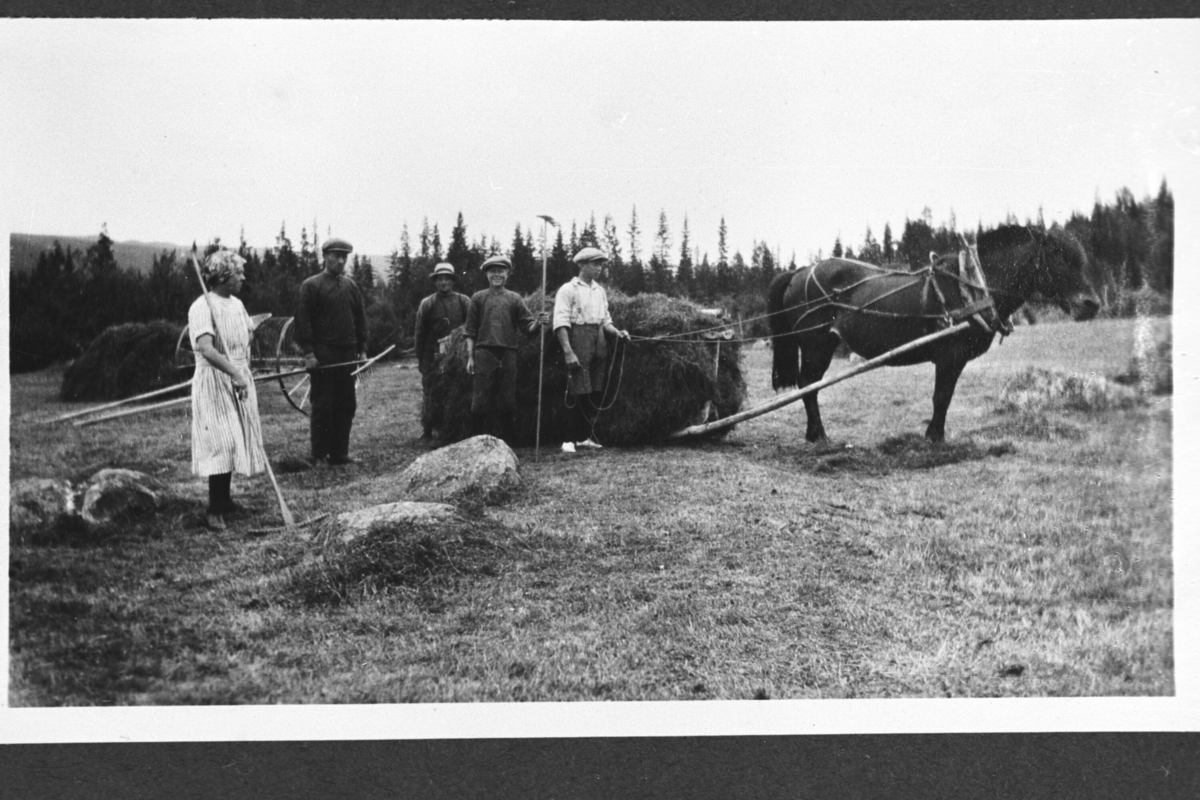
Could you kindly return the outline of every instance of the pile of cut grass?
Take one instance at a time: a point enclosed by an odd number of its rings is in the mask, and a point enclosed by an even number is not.
[[[610,311],[616,328],[627,330],[634,336],[658,340],[625,342],[610,340],[609,381],[595,431],[599,442],[609,445],[636,445],[662,441],[668,434],[708,418],[729,416],[741,409],[747,395],[738,342],[716,342],[701,340],[698,333],[720,327],[721,322],[689,301],[651,293],[629,298],[612,291],[610,298]],[[455,330],[433,380],[426,421],[447,441],[458,441],[472,434],[470,409],[472,378],[466,371],[467,351],[462,328]],[[566,398],[567,370],[562,350],[552,332],[547,329],[544,360],[541,434],[543,441],[559,441],[564,437],[575,398]],[[518,352],[517,413],[510,444],[527,446],[535,443],[537,431],[539,341],[537,336],[524,337]],[[540,292],[525,299],[531,310],[543,307]],[[713,435],[724,436],[729,428]],[[552,315],[552,302],[546,305]]]
[[[1095,412],[1134,408],[1145,402],[1138,391],[1098,375],[1070,374],[1031,366],[1007,381],[994,401],[995,410],[1000,413],[1035,413],[1048,410]]]
[[[497,574],[495,560],[509,534],[503,526],[493,521],[466,518],[433,525],[408,522],[379,525],[349,542],[323,537],[320,555],[296,573],[284,593],[307,606],[338,606],[389,593],[396,589],[419,590],[444,585],[456,578],[475,575],[492,576]]]
[[[140,394],[181,382],[174,361],[175,347],[183,327],[167,321],[158,320],[147,323],[130,323],[110,327],[103,331],[64,372],[59,398],[65,401],[94,401],[120,399]]]

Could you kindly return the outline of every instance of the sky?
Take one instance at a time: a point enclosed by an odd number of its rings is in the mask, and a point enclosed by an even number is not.
[[[857,248],[869,227],[877,241],[888,223],[895,237],[927,208],[934,225],[955,219],[959,230],[998,224],[1009,215],[1060,222],[1127,187],[1139,198],[1193,179],[1200,161],[1200,20],[688,23],[447,21],[110,20],[0,20],[0,174],[4,228],[9,232],[95,236],[104,223],[113,239],[188,243],[213,239],[269,247],[283,224],[296,245],[302,228],[347,238],[364,254],[386,254],[399,245],[405,223],[414,242],[424,220],[438,224],[444,244],[460,211],[472,241],[484,234],[509,247],[515,226],[540,232],[542,213],[569,226],[612,215],[628,258],[628,225],[636,206],[642,257],[649,256],[660,215],[665,213],[676,260],[686,217],[692,246],[715,261],[721,218],[727,225],[729,251],[749,256],[756,240],[799,264],[840,241]]]

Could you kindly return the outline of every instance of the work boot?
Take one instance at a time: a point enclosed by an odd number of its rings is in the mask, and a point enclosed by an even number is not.
[[[238,515],[244,512],[245,508],[240,504],[229,498],[221,507],[220,512],[223,516],[231,516]]]
[[[205,520],[206,527],[214,531],[222,531],[226,530],[226,525],[221,515],[213,513],[207,513]]]

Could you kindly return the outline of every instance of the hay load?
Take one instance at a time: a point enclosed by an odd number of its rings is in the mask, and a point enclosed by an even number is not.
[[[628,298],[610,289],[610,310],[616,327],[627,330],[636,338],[633,342],[610,343],[609,378],[604,407],[597,420],[596,435],[602,444],[624,446],[658,442],[673,432],[708,418],[725,417],[740,410],[747,394],[740,363],[740,345],[733,341],[702,340],[699,333],[721,325],[721,321],[689,301],[651,293]],[[445,441],[458,441],[470,435],[471,376],[466,373],[467,350],[461,327],[452,333],[447,352],[432,383],[429,422]],[[569,410],[564,401],[567,372],[563,353],[552,331],[547,329],[542,410],[542,443],[557,444],[567,429]],[[513,446],[530,446],[535,444],[539,353],[538,336],[525,337],[518,353],[517,415],[513,429]],[[525,299],[535,314],[542,306],[540,291]],[[637,341],[636,337],[674,336],[691,333],[696,335],[660,341]],[[548,301],[546,308],[552,313],[553,303]]]
[[[175,348],[183,326],[165,321],[154,321],[147,323],[130,323],[110,327],[103,331],[65,371],[59,397],[65,401],[92,401],[121,399],[172,385],[191,378],[190,374],[179,374],[174,363]]]

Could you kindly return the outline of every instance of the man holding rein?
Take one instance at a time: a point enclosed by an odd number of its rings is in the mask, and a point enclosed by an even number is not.
[[[615,328],[610,314],[605,290],[596,280],[607,258],[600,249],[585,246],[573,259],[579,268],[579,275],[559,288],[554,305],[553,328],[563,351],[568,371],[568,391],[575,403],[562,449],[563,453],[575,453],[577,447],[601,448],[594,435],[595,420],[603,401],[607,352],[606,334],[629,340],[629,332]]]

